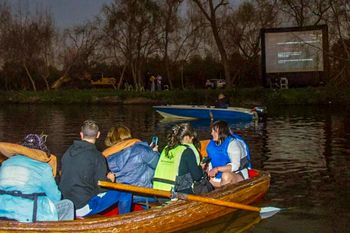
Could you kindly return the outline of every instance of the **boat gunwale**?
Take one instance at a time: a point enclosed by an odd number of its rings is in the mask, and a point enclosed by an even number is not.
[[[215,108],[215,106],[196,105],[158,105],[152,107],[156,109],[158,108],[163,109],[167,108],[180,109],[191,110],[189,109],[203,110],[207,110],[228,112],[237,111],[252,115],[254,114],[254,111],[251,109],[240,107],[235,107],[219,108]]]
[[[6,230],[9,231],[58,231],[56,232],[86,231],[96,229],[103,229],[116,228],[131,220],[135,223],[158,217],[169,215],[170,213],[191,207],[191,208],[204,204],[199,202],[191,202],[182,200],[178,200],[160,208],[153,208],[148,210],[133,212],[128,214],[109,217],[104,216],[68,221],[47,221],[32,223],[24,223],[13,221],[0,221],[0,231]],[[240,182],[241,183],[227,185],[203,196],[220,199],[224,199],[231,194],[238,192],[263,182],[270,182],[270,174],[267,172],[259,171],[259,176]],[[265,193],[261,193],[258,195],[262,195]]]

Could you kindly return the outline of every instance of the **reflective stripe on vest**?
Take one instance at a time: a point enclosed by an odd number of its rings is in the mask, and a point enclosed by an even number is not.
[[[197,164],[198,166],[200,163],[200,156],[198,151],[196,147],[192,144],[183,144],[189,146],[191,148],[195,155]]]

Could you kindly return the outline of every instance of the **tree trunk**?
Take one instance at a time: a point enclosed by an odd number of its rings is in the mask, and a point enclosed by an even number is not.
[[[134,61],[131,61],[130,63],[130,67],[133,80],[134,86],[138,85],[137,84],[137,77],[136,77],[137,75],[135,66]]]
[[[207,12],[203,5],[201,1],[197,0],[195,2],[205,16],[209,22],[210,23],[214,38],[220,54],[221,58],[221,64],[223,65],[224,69],[225,78],[227,85],[226,87],[228,88],[232,86],[232,83],[234,83],[235,79],[231,81],[231,77],[229,64],[226,51],[223,45],[222,41],[220,37],[216,19],[216,11],[220,5],[225,5],[224,1],[221,1],[218,5],[214,7],[213,5],[213,1],[211,0],[208,1],[209,7],[209,12]]]
[[[224,68],[225,79],[227,84],[227,87],[231,87],[233,83],[234,85],[235,80],[234,78],[231,82],[231,77],[229,64],[226,52],[221,40],[220,35],[219,37],[218,30],[216,25],[217,24],[212,22],[212,29],[217,46],[221,57],[221,62]]]
[[[165,60],[165,64],[166,74],[168,82],[170,89],[173,89],[172,79],[171,77],[169,65],[169,59],[167,55],[166,54]]]
[[[183,76],[184,72],[184,67],[182,63],[181,68],[181,86],[183,90],[185,89],[184,82],[184,74]]]
[[[48,80],[48,75],[42,75],[42,79],[44,80],[46,86],[46,90],[49,91],[50,89],[50,87],[47,78]]]
[[[37,91],[35,83],[27,67],[25,63],[23,61],[23,66],[27,74],[27,76],[29,79],[32,85],[34,92],[35,92]]]
[[[164,53],[164,57],[163,59],[165,67],[166,73],[167,78],[170,89],[173,89],[173,86],[170,74],[169,63],[168,49],[169,39],[169,25],[170,17],[168,17],[166,21],[165,36]]]
[[[121,86],[123,81],[124,75],[127,65],[124,65],[122,71],[120,78],[118,83],[117,90],[120,90]]]

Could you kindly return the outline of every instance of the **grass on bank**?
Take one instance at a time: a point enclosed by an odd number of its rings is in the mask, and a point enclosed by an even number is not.
[[[262,88],[240,88],[220,90],[202,89],[180,90],[172,90],[151,92],[147,91],[142,92],[108,89],[91,89],[79,90],[75,89],[42,91],[37,92],[29,91],[18,91],[0,92],[0,103],[36,103],[59,104],[67,104],[84,103],[88,104],[99,103],[128,104],[184,104],[209,105],[213,104],[219,93],[222,92],[230,99],[230,104],[234,106],[271,105],[290,105],[313,104],[350,104],[350,90],[327,87],[310,87],[306,88],[301,88],[277,90]]]

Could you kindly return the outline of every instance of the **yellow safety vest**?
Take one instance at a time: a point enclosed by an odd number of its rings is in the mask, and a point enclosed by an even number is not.
[[[161,153],[159,161],[156,168],[155,173],[153,180],[153,188],[163,190],[169,191],[173,189],[175,185],[175,181],[178,174],[179,166],[183,152],[188,147],[192,149],[196,156],[197,165],[200,161],[199,153],[193,144],[185,144],[183,145],[178,145],[173,149],[169,150],[167,156],[165,152],[167,147],[163,149],[162,153]]]

